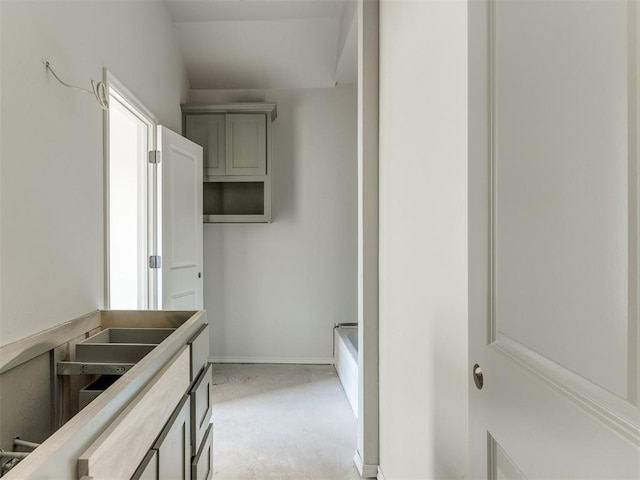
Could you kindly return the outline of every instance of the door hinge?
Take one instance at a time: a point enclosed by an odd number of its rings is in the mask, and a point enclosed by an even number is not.
[[[161,256],[157,255],[153,255],[149,257],[149,268],[154,269],[160,269],[162,265]]]
[[[149,151],[148,160],[150,164],[159,164],[161,161],[161,151],[157,150],[151,150],[153,151]]]

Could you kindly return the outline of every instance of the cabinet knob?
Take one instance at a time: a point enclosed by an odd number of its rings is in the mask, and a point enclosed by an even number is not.
[[[202,273],[200,272],[198,272],[198,278],[202,278]]]

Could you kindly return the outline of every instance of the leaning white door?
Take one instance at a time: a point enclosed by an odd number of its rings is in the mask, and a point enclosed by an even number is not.
[[[191,310],[203,308],[203,284],[202,273],[203,269],[202,184],[202,147],[164,127],[158,126],[158,142],[161,152],[159,170],[161,190],[158,217],[162,224],[158,227],[161,232],[159,250],[161,254],[161,279],[159,279],[162,303],[161,308],[167,310]]]
[[[478,363],[484,380],[480,390],[470,374],[470,469],[472,478],[640,479],[640,456],[638,272],[638,87],[638,6],[636,0],[476,0],[469,2],[469,145],[470,285],[469,352],[471,365]]]

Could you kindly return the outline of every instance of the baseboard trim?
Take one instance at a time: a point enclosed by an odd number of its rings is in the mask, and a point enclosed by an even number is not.
[[[379,470],[378,465],[364,464],[361,458],[359,451],[356,450],[353,459],[355,465],[358,472],[362,478],[376,478],[378,474]]]
[[[277,357],[217,357],[215,356],[208,359],[209,363],[227,363],[250,364],[297,364],[320,365],[333,365],[335,360],[331,357],[309,358],[308,357],[298,358],[285,357],[281,358]]]
[[[377,480],[386,480],[382,471],[381,467],[379,465],[377,473]]]

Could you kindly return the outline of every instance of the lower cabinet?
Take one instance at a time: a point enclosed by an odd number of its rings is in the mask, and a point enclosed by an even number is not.
[[[205,347],[208,355],[209,338],[208,327],[193,338],[192,343],[192,357],[197,358],[193,363],[199,366],[199,371],[195,377],[189,391],[191,423],[190,441],[191,445],[191,480],[202,480],[211,478],[213,473],[212,464],[212,439],[213,429],[211,424],[212,406],[212,365],[208,364],[206,356],[195,357],[201,349],[197,348],[200,338],[204,337],[206,341]]]
[[[190,430],[190,407],[189,396],[185,395],[167,424],[151,449],[157,451],[158,461],[158,480],[175,480],[182,479],[186,480],[190,479],[190,465],[191,453]]]
[[[130,480],[207,480],[211,478],[213,473],[212,462],[212,448],[213,426],[210,422],[212,410],[212,365],[207,365],[200,373],[187,394],[181,400],[150,450]]]
[[[131,478],[133,480],[209,480],[213,475],[212,461],[212,442],[213,428],[211,424],[212,406],[212,365],[207,363],[208,345],[208,329],[205,324],[188,343],[190,352],[189,373],[192,381],[160,433]]]

